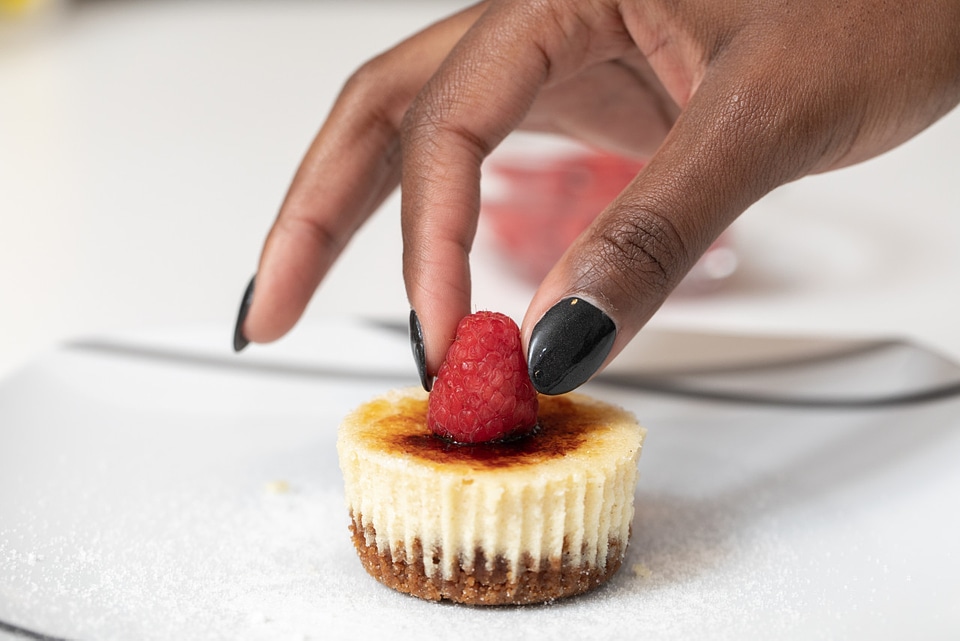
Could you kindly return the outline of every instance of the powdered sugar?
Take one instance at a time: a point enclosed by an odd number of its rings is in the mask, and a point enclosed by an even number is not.
[[[337,423],[351,408],[383,391],[384,383],[288,377],[65,353],[34,367],[0,389],[4,439],[0,452],[0,620],[72,639],[223,639],[440,638],[481,639],[537,636],[559,638],[897,638],[912,630],[925,639],[957,629],[960,559],[953,550],[958,527],[952,510],[960,480],[955,463],[960,452],[960,406],[953,402],[887,412],[803,412],[708,404],[589,389],[634,411],[650,431],[641,460],[633,538],[623,569],[606,585],[588,595],[537,607],[484,609],[428,603],[389,590],[365,574],[350,543],[334,443]]]

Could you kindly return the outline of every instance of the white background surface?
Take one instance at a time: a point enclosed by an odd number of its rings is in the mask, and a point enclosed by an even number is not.
[[[332,446],[336,420],[359,399],[381,391],[389,381],[344,387],[286,378],[190,369],[48,349],[69,337],[145,329],[173,335],[179,327],[213,326],[204,343],[227,354],[236,307],[289,178],[344,79],[362,61],[460,3],[202,2],[85,3],[30,39],[0,42],[0,374],[9,376],[0,391],[0,518],[9,517],[0,546],[3,586],[37,586],[5,597],[3,614],[68,636],[166,638],[189,623],[199,638],[325,638],[325,632],[408,633],[462,627],[466,639],[486,631],[631,635],[639,629],[653,638],[746,638],[949,638],[960,627],[956,515],[958,438],[956,402],[898,411],[794,413],[606,393],[639,413],[652,433],[642,460],[637,534],[626,569],[605,592],[555,608],[490,612],[428,606],[378,588],[364,576],[344,534]],[[863,166],[785,186],[746,214],[735,231],[743,268],[726,288],[711,295],[670,300],[654,325],[754,332],[913,337],[959,359],[960,186],[957,182],[960,114],[955,112],[906,146]],[[395,200],[360,234],[318,294],[304,325],[342,316],[405,317]],[[476,304],[522,316],[529,288],[509,279],[482,236],[478,245]],[[288,344],[319,363],[353,357],[299,330]],[[281,478],[297,491],[276,496],[263,489]],[[281,346],[249,348],[255,354],[282,354]],[[188,561],[165,574],[171,554]],[[409,351],[402,341],[396,352],[408,368]]]
[[[366,59],[463,2],[94,2],[71,7],[34,37],[0,40],[0,375],[57,341],[89,332],[212,322],[222,323],[226,342],[243,288],[254,271],[261,244],[298,161],[347,75]],[[959,305],[955,280],[960,271],[960,190],[956,181],[960,143],[960,113],[954,113],[902,148],[861,166],[786,186],[746,214],[735,231],[743,269],[726,289],[711,296],[670,301],[653,324],[769,332],[911,335],[960,358]],[[360,234],[318,293],[307,317],[369,315],[402,318],[408,309],[401,281],[397,207],[394,199]],[[522,317],[530,288],[508,280],[491,258],[481,230],[476,263],[476,304]]]

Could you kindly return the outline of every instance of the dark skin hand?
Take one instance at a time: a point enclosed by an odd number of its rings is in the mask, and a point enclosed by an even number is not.
[[[436,374],[459,320],[471,311],[469,255],[478,220],[480,163],[514,129],[551,132],[626,155],[651,158],[648,164],[566,252],[537,290],[521,326],[526,346],[537,321],[560,300],[574,295],[592,303],[614,321],[617,335],[604,362],[609,362],[646,323],[697,259],[738,215],[773,188],[802,177],[864,161],[901,144],[943,116],[960,101],[960,3],[955,0],[810,0],[803,2],[772,0],[489,0],[443,20],[365,64],[349,79],[302,163],[265,244],[257,275],[256,292],[241,331],[251,341],[268,342],[289,331],[350,237],[398,185],[402,186],[403,269],[408,298],[422,323],[427,373]]]

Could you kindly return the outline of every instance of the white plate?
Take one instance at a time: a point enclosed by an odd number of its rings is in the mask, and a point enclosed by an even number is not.
[[[889,410],[815,410],[720,404],[588,386],[587,391],[634,410],[650,431],[641,461],[633,539],[624,568],[609,584],[590,594],[540,607],[481,609],[428,603],[387,590],[365,574],[351,546],[334,445],[337,422],[352,407],[387,388],[415,383],[407,343],[354,326],[330,327],[323,342],[294,341],[235,357],[228,353],[229,331],[187,333],[153,343],[206,349],[201,359],[163,358],[155,351],[62,348],[41,358],[0,385],[0,622],[67,639],[199,639],[462,638],[617,638],[696,639],[955,638],[960,630],[960,515],[960,399]],[[287,367],[230,367],[291,353]],[[373,380],[359,375],[370,370],[385,373]]]

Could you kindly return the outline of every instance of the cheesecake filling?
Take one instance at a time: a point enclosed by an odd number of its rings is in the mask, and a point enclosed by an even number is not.
[[[511,573],[516,574],[525,555],[535,560],[568,559],[571,564],[602,568],[606,566],[610,541],[618,542],[625,549],[633,514],[633,494],[636,481],[636,464],[627,456],[607,468],[565,476],[549,474],[549,470],[512,470],[499,474],[442,474],[406,465],[399,466],[373,457],[354,467],[357,473],[352,479],[345,471],[346,486],[360,489],[347,495],[349,508],[367,546],[375,547],[379,553],[410,560],[420,555],[426,575],[450,579],[458,568],[474,568],[478,549],[483,551],[487,571],[493,559],[502,559]]]

